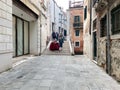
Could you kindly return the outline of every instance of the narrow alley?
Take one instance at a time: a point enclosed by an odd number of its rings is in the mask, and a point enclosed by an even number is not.
[[[0,0],[0,90],[120,90],[120,0]]]
[[[100,68],[94,63],[85,56],[84,55],[78,56],[66,56],[46,55],[42,55],[42,56],[32,59],[20,64],[21,65],[16,66],[12,69],[8,71],[1,74],[0,75],[0,90],[119,90],[120,86],[113,78],[109,76]]]

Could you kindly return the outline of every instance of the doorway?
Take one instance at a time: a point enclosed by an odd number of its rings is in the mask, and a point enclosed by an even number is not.
[[[97,31],[93,32],[93,59],[96,60],[97,56],[97,39],[96,32]]]
[[[15,57],[24,55],[29,54],[29,22],[22,19],[18,17],[13,15],[13,47],[14,51],[13,56]]]

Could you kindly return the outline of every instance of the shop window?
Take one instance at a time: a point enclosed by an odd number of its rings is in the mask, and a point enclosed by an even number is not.
[[[107,25],[106,18],[106,14],[100,21],[100,37],[105,37],[107,33]]]
[[[14,49],[13,53],[14,51],[13,55],[14,57],[24,55],[29,54],[29,22],[22,19],[14,15],[13,16],[13,48],[14,46],[13,51]]]
[[[120,33],[120,5],[118,6],[114,9],[113,9],[111,13],[112,15],[112,34],[115,34]]]

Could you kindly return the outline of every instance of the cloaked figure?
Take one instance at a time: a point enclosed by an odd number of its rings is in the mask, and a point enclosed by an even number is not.
[[[55,40],[56,38],[56,33],[54,32],[52,32],[52,39]]]

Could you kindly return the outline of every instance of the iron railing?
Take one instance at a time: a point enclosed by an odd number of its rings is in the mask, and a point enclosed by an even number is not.
[[[78,22],[74,22],[73,25],[74,28],[83,28],[83,23]]]

